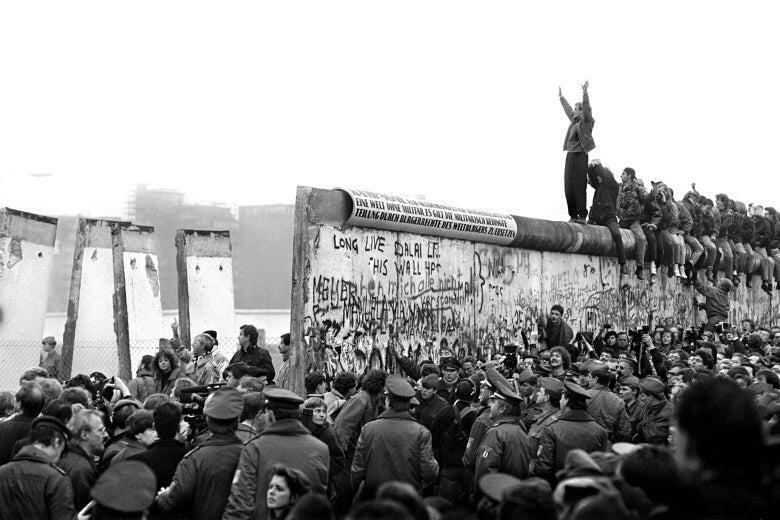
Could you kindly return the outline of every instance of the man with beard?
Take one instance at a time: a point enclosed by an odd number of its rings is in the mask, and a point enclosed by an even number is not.
[[[475,470],[475,479],[477,483],[484,474],[497,472],[509,474],[521,479],[527,478],[531,457],[530,442],[520,419],[520,413],[521,399],[512,389],[508,382],[497,381],[494,392],[490,397],[490,417],[493,422],[492,426],[487,430],[479,447]]]
[[[605,451],[609,444],[607,431],[597,423],[593,419],[586,411],[589,394],[577,384],[565,380],[564,385],[565,389],[561,399],[561,413],[557,419],[544,430],[540,438],[533,474],[554,483],[556,473],[565,467],[566,456],[572,449],[581,449],[587,452],[598,451]]]
[[[566,349],[562,347],[556,347],[551,349],[550,354],[550,364],[551,376],[561,380],[564,379],[571,365],[571,359],[570,355]]]
[[[640,381],[640,387],[647,397],[645,404],[639,412],[635,435],[633,441],[639,443],[646,443],[660,445],[668,445],[669,430],[672,411],[671,403],[665,397],[665,385],[662,381],[648,376]]]

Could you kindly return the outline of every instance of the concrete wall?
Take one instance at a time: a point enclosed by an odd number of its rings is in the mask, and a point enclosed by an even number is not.
[[[299,193],[299,203],[306,201],[306,209],[295,231],[302,236],[295,253],[301,257],[293,276],[299,278],[300,292],[293,291],[293,331],[299,322],[298,334],[307,360],[298,372],[314,365],[334,372],[341,369],[361,371],[367,366],[393,368],[387,348],[392,347],[417,360],[440,357],[450,352],[488,357],[507,343],[520,344],[522,330],[531,338],[536,332],[538,319],[545,319],[552,304],[562,304],[566,319],[576,331],[595,331],[606,321],[621,329],[648,323],[698,325],[705,317],[694,308],[695,290],[661,274],[653,286],[632,276],[620,278],[616,257],[542,251],[340,224],[331,203],[318,208],[317,199],[327,199],[332,191],[312,190],[309,195]],[[776,306],[759,288],[761,280],[755,279],[751,291],[742,285],[732,294],[731,322],[750,316],[763,323],[777,322]],[[607,229],[596,226],[579,226],[598,239],[593,242],[577,239],[577,248],[597,247],[609,251],[603,239]],[[562,240],[560,249],[568,249]]]
[[[0,371],[0,389],[13,388],[18,382],[18,378],[24,368],[38,365],[41,349],[40,340],[42,339],[57,223],[56,219],[30,214],[8,209],[0,209],[0,364],[4,369]]]
[[[192,338],[206,330],[216,330],[220,345],[229,345],[237,334],[237,325],[235,319],[233,279],[233,267],[231,253],[230,234],[226,231],[222,232],[179,230],[176,238],[179,288],[179,321],[182,340],[189,345]]]

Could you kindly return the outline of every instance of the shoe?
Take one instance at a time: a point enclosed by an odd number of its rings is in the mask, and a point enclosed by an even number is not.
[[[649,280],[649,284],[652,285],[655,283],[657,276],[657,274],[653,273],[651,273]]]
[[[671,278],[679,276],[679,272],[677,270],[677,266],[675,265],[670,265],[667,270],[667,278]]]
[[[706,277],[709,282],[714,282],[714,278],[713,269],[708,267],[706,271]]]
[[[640,280],[644,280],[643,271],[643,266],[637,266],[635,272],[635,274],[636,278]]]
[[[621,276],[630,274],[628,269],[626,265],[624,264],[623,263],[620,267],[620,274]]]
[[[765,289],[763,286],[762,288],[770,297],[771,299],[772,293],[772,288],[770,283],[768,282],[767,281]]]
[[[745,286],[748,288],[752,288],[752,276],[748,275],[746,275],[746,277]]]

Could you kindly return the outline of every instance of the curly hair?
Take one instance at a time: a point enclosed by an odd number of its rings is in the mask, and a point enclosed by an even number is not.
[[[285,479],[287,485],[290,491],[291,498],[297,498],[307,493],[311,489],[311,484],[305,475],[299,470],[280,464],[275,464],[272,467],[268,475],[269,479],[274,476],[279,476]]]
[[[164,349],[157,352],[154,358],[153,365],[153,369],[154,377],[158,379],[163,378],[164,374],[168,374],[174,371],[179,365],[178,359],[173,351],[169,349]],[[171,366],[170,370],[167,372],[162,372],[159,367],[159,360],[163,357],[167,358]]]
[[[377,395],[382,392],[388,375],[386,371],[378,369],[371,369],[362,377],[361,384],[361,388],[371,395]]]

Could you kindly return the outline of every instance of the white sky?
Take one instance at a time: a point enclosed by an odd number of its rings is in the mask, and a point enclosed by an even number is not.
[[[592,153],[617,173],[630,164],[645,181],[664,180],[681,196],[693,180],[704,194],[727,193],[740,200],[780,206],[778,173],[780,53],[777,2],[450,2],[362,1],[197,2],[3,2],[0,6],[0,205],[47,214],[123,215],[129,188],[136,182],[183,189],[191,200],[244,204],[293,203],[296,185],[365,188],[393,194],[423,194],[432,201],[543,218],[567,219],[563,194],[563,140],[567,122],[556,97],[559,84],[572,103],[580,98],[580,82],[589,78],[597,148]]]

